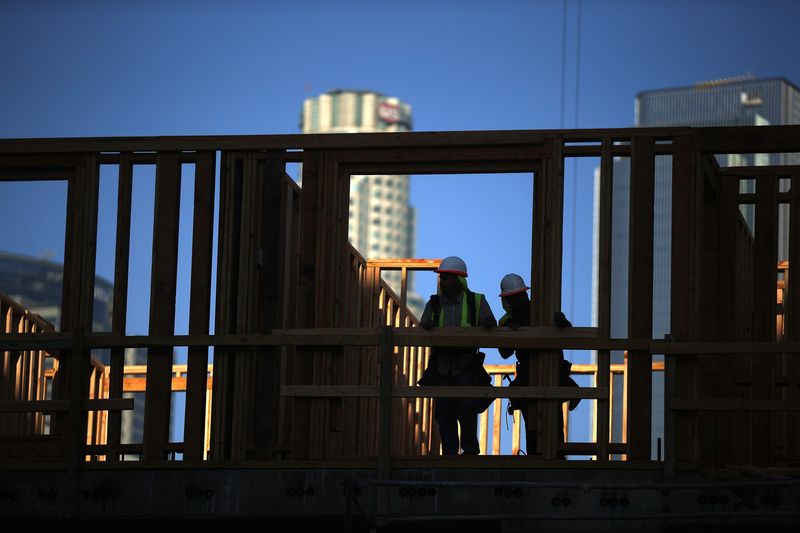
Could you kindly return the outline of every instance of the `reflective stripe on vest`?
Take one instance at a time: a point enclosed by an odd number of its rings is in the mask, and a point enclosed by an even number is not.
[[[461,316],[460,327],[473,327],[473,324],[469,324],[468,301],[468,295],[465,290],[462,300],[461,307]],[[475,325],[480,324],[480,312],[483,294],[479,293],[472,293],[475,298]],[[444,327],[444,310],[440,308],[438,324],[439,327]],[[439,304],[444,307],[443,303]]]

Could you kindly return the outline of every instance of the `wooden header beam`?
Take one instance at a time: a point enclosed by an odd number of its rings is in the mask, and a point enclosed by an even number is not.
[[[547,139],[560,138],[573,143],[598,141],[603,138],[624,142],[636,137],[643,136],[665,139],[690,134],[693,128],[636,128],[561,130],[505,130],[483,131],[416,132],[325,134],[189,136],[159,136],[56,138],[29,138],[0,140],[0,154],[17,154],[81,152],[110,152],[240,150],[326,149],[400,147],[522,145],[543,143]]]

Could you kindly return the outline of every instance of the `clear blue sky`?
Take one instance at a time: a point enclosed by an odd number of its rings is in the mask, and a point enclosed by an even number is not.
[[[559,128],[564,101],[564,127],[624,127],[633,125],[635,95],[641,90],[690,85],[698,81],[750,73],[759,77],[783,77],[800,84],[800,64],[797,60],[797,2],[788,1],[582,1],[579,71],[577,61],[577,0],[567,1],[565,80],[562,91],[562,1],[414,1],[173,2],[3,1],[0,6],[0,138],[102,136],[297,133],[302,99],[335,88],[371,89],[398,97],[412,105],[415,131]],[[499,317],[498,282],[504,273],[516,271],[529,278],[531,185],[528,176],[414,176],[411,201],[418,211],[417,257],[463,256],[469,263],[471,288],[487,294]],[[63,259],[64,187],[54,184],[4,184],[0,184],[0,211],[5,221],[24,221],[25,231],[0,231],[0,249]],[[565,203],[564,309],[577,326],[590,323],[592,161],[576,168],[568,164]],[[129,332],[142,333],[147,329],[148,257],[153,222],[137,217],[134,221],[134,253]],[[113,279],[113,227],[100,222],[98,274]],[[134,215],[147,212],[152,176],[143,168],[134,198]],[[104,180],[100,221],[113,221],[113,178]],[[445,227],[440,211],[444,195],[457,200],[459,213]],[[182,282],[176,332],[185,332],[188,287]],[[433,274],[418,277],[418,291],[425,296],[433,291]],[[181,272],[188,272],[188,249],[181,247]]]

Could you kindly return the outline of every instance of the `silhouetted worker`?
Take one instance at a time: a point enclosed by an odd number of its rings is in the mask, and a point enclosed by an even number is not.
[[[514,273],[505,275],[501,282],[501,301],[506,313],[499,321],[499,326],[505,326],[515,329],[522,327],[530,326],[530,302],[527,292],[528,288],[522,277]],[[524,419],[526,428],[526,452],[530,455],[538,452],[535,413],[535,400],[514,399],[509,401],[509,411],[520,410]],[[501,356],[506,359],[515,353],[517,358],[515,379],[511,382],[509,386],[529,386],[530,367],[534,362],[538,350],[502,347],[498,349]],[[571,363],[565,360],[560,350],[559,381],[559,386],[579,386],[570,376]],[[556,327],[571,327],[572,325],[562,312],[557,312],[554,317],[554,323]],[[568,408],[573,411],[579,403],[580,399],[570,399]],[[559,408],[559,427],[563,429],[563,415]],[[562,443],[564,439],[563,431],[559,431]]]
[[[439,274],[437,294],[431,296],[426,305],[419,324],[427,330],[437,327],[470,327],[479,326],[490,328],[496,327],[496,320],[484,295],[470,291],[467,285],[467,268],[465,262],[457,256],[444,258],[435,272]],[[480,451],[477,433],[478,414],[487,403],[478,398],[437,398],[435,402],[435,418],[438,423],[444,455],[457,455],[460,447],[465,455],[478,455]],[[425,386],[462,386],[489,385],[489,378],[482,366],[483,362],[476,349],[467,347],[445,348],[434,347],[423,375],[417,384]],[[461,428],[461,442],[459,446],[458,424]]]

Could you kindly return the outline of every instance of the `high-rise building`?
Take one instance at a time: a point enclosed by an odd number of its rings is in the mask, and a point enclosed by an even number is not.
[[[21,255],[0,251],[0,292],[6,295],[50,323],[58,331],[60,327],[63,277],[63,265],[46,259]],[[113,284],[98,276],[95,281],[93,320],[93,331],[100,332],[111,331]]]
[[[760,79],[745,76],[704,82],[688,87],[643,91],[638,94],[635,103],[635,127],[704,127],[800,124],[800,89],[784,78]],[[653,338],[661,338],[670,331],[671,258],[671,193],[672,163],[670,155],[655,156],[653,291]],[[616,158],[613,165],[614,179],[612,224],[612,256],[620,258],[612,270],[612,296],[611,337],[623,337],[627,334],[628,276],[627,272],[630,168],[630,158]],[[800,164],[800,154],[717,154],[720,166],[747,166]],[[658,455],[658,439],[663,436],[663,374],[655,373],[653,377],[653,458]],[[788,235],[788,218],[782,210],[779,214],[778,260],[787,259]],[[751,206],[742,206],[742,213],[749,226],[753,229],[754,213]],[[622,399],[621,395],[613,399],[615,414],[621,419]],[[755,183],[742,182],[742,192],[754,192]],[[622,427],[617,427],[611,437],[620,442]],[[612,363],[621,363],[623,355],[612,354]],[[595,190],[598,190],[599,176],[596,172]],[[654,361],[663,361],[663,356],[654,355]],[[615,383],[615,390],[622,390],[622,384]]]
[[[409,258],[414,256],[415,240],[415,210],[409,203],[409,175],[353,175],[350,184],[349,241],[366,258]],[[344,90],[334,90],[304,101],[301,120],[302,133],[345,133],[410,131],[412,126],[411,107],[397,98],[370,91]],[[408,275],[407,300],[409,307],[419,318],[423,305],[423,299],[413,290],[413,274]],[[385,272],[383,276],[396,293],[400,294],[401,277],[399,272]]]
[[[0,292],[7,296],[54,326],[56,332],[60,330],[62,291],[63,283],[63,265],[49,260],[4,252],[0,252]],[[113,284],[101,277],[95,276],[93,320],[92,329],[96,332],[110,332],[112,328]],[[138,394],[133,411],[122,411],[122,443],[142,442],[144,409],[143,394]],[[146,364],[146,356],[143,350],[135,349],[126,349],[125,364]],[[110,350],[92,350],[92,357],[106,365],[110,363]],[[133,397],[133,393],[126,393],[126,397]]]

